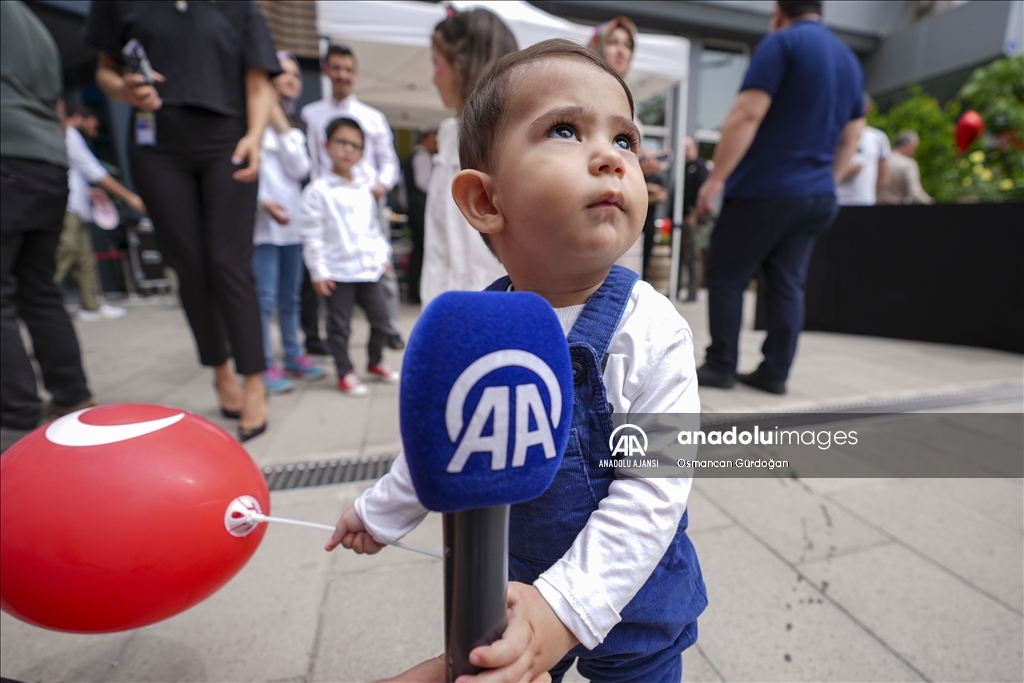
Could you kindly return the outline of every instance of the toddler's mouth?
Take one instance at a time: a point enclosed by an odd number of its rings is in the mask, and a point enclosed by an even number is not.
[[[624,210],[624,201],[622,195],[615,192],[610,192],[603,195],[596,201],[589,205],[587,208],[596,209],[613,209]]]

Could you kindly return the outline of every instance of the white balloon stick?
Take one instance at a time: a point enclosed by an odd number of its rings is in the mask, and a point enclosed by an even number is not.
[[[323,524],[297,520],[269,516],[253,512],[246,515],[251,519],[261,522],[277,522],[324,530],[333,532],[335,527]],[[443,556],[438,552],[399,542],[388,544],[399,548],[433,557],[437,559],[443,559]]]

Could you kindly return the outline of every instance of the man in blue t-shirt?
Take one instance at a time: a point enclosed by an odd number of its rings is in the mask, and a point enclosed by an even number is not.
[[[709,292],[709,324],[712,340],[698,375],[699,385],[730,389],[737,381],[776,394],[784,394],[804,315],[804,284],[816,236],[830,225],[836,216],[835,173],[849,163],[863,128],[863,74],[855,55],[821,23],[821,2],[781,1],[775,7],[769,34],[755,52],[739,93],[726,118],[714,157],[714,168],[698,194],[697,208],[702,214],[712,213],[715,200],[724,191],[724,201],[711,241],[705,276]],[[758,269],[763,269],[767,286],[768,335],[762,347],[764,360],[754,373],[736,376],[743,291]]]

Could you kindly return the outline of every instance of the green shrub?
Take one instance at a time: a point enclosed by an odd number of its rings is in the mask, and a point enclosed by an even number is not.
[[[997,60],[976,70],[954,98],[944,106],[917,86],[912,87],[910,96],[884,112],[872,111],[868,117],[869,124],[886,132],[892,141],[901,130],[916,130],[922,141],[915,155],[921,170],[922,186],[939,202],[952,202],[970,200],[993,201],[1024,200],[1024,54]],[[962,154],[958,154],[955,144],[955,125],[961,113],[970,110],[978,111],[985,123],[985,132]]]

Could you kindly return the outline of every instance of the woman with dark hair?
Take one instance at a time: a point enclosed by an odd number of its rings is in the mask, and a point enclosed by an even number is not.
[[[166,263],[177,272],[182,304],[196,341],[201,363],[214,369],[214,382],[223,416],[239,419],[238,436],[243,442],[264,432],[269,412],[262,373],[265,368],[259,309],[252,270],[253,238],[261,144],[274,96],[269,77],[281,71],[264,17],[255,2],[151,2],[94,0],[85,27],[85,40],[100,50],[95,80],[109,97],[129,103],[135,109],[129,146],[133,180],[154,221],[156,239]],[[232,357],[244,380],[242,390],[228,361]]]
[[[458,118],[448,118],[440,124],[437,134],[437,148],[426,201],[423,262],[420,289],[421,302],[425,305],[442,293],[453,290],[479,291],[504,274],[504,269],[476,231],[469,224],[456,206],[451,193],[452,180],[461,169],[458,151]],[[447,17],[436,26],[432,39],[433,81],[446,107],[459,111],[482,73],[499,58],[518,49],[515,37],[497,15],[483,8],[462,12],[449,9]]]

